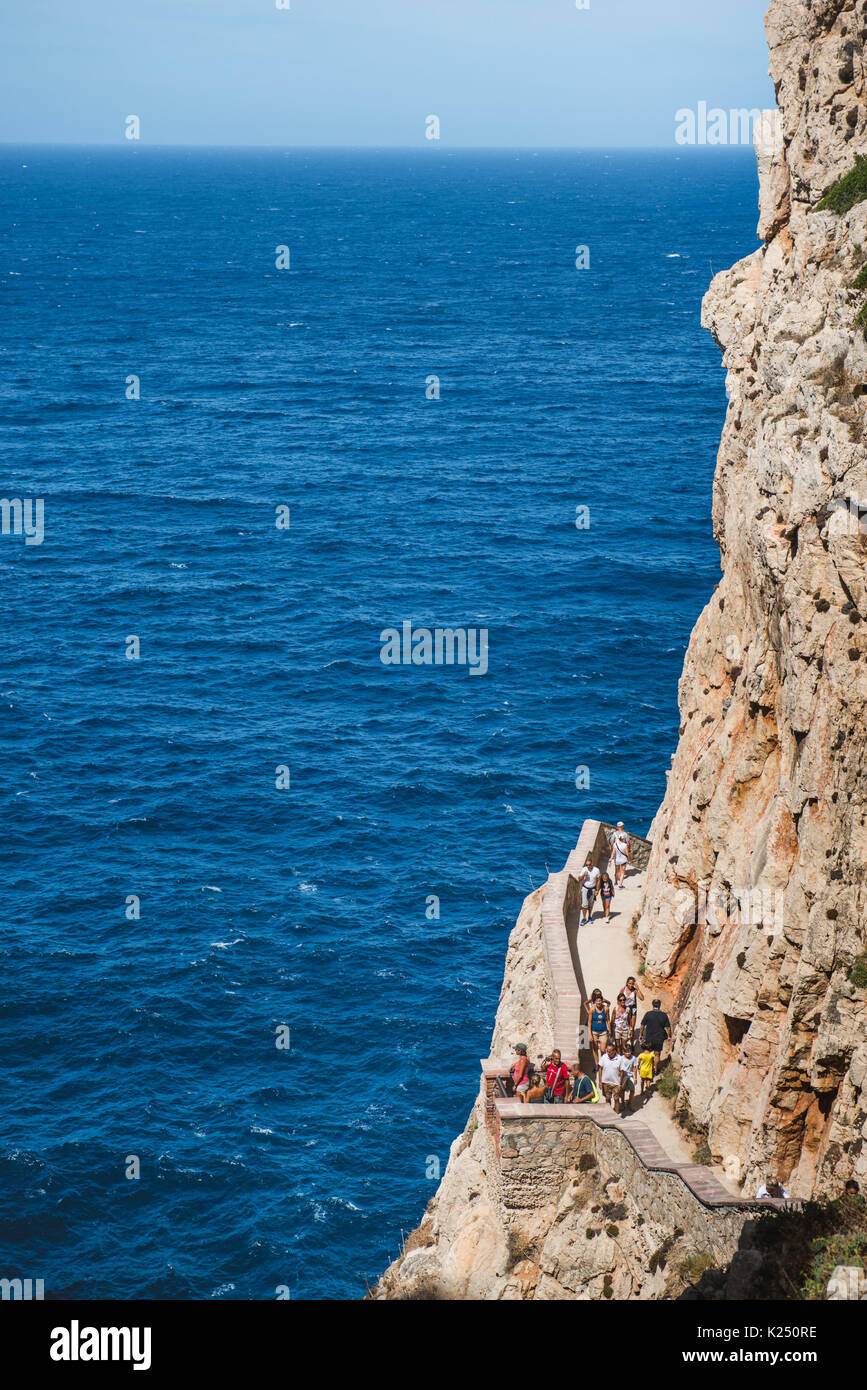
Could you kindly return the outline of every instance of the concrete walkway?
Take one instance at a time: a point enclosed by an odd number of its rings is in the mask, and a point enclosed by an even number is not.
[[[598,898],[591,924],[579,927],[579,911],[569,912],[566,927],[573,960],[579,958],[588,995],[597,986],[612,1005],[629,976],[634,975],[644,1000],[639,998],[638,1023],[651,1005],[650,993],[638,972],[640,962],[635,950],[631,928],[640,909],[644,887],[644,874],[628,869],[623,888],[615,890],[610,919],[606,922]],[[667,1155],[677,1164],[692,1164],[694,1147],[674,1120],[671,1104],[653,1090],[642,1099],[636,1095],[631,1115],[622,1117],[621,1126],[627,1130],[637,1123],[646,1125]],[[701,1165],[733,1196],[740,1196],[740,1189],[718,1165]]]
[[[601,903],[598,897],[591,924],[580,927],[580,943],[578,939],[578,910],[569,913],[567,932],[571,948],[578,950],[585,984],[589,992],[598,987],[612,1004],[629,976],[635,974],[641,990],[641,981],[637,974],[638,965],[632,943],[630,928],[640,908],[644,885],[644,874],[628,872],[623,889],[616,889],[612,902],[610,922],[604,920]]]

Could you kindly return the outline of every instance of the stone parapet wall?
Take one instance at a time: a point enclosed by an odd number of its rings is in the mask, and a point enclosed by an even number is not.
[[[696,1194],[680,1171],[648,1168],[628,1134],[615,1125],[601,1124],[556,1107],[547,1107],[547,1118],[501,1116],[499,1194],[503,1218],[507,1222],[556,1205],[574,1177],[593,1169],[602,1187],[615,1183],[627,1195],[631,1218],[638,1216],[651,1228],[668,1228],[689,1233],[692,1245],[711,1254],[717,1266],[728,1264],[737,1249],[743,1227],[753,1212],[768,1207],[769,1203],[749,1203],[730,1197],[720,1187],[721,1201],[712,1203]]]
[[[542,1122],[529,1117],[525,1119],[508,1119],[501,1123],[499,1196],[505,1215],[545,1207],[556,1203],[569,1171],[575,1167],[583,1153],[594,1152],[590,1127],[547,1118]]]
[[[496,1099],[491,1102],[496,1118],[497,1148],[503,1172],[503,1192],[516,1193],[505,1205],[544,1206],[544,1200],[521,1201],[518,1195],[528,1174],[537,1173],[539,1193],[562,1185],[562,1175],[570,1170],[581,1154],[591,1152],[597,1156],[610,1135],[617,1135],[618,1152],[623,1143],[631,1150],[632,1159],[642,1171],[667,1178],[678,1189],[686,1187],[690,1200],[717,1211],[728,1209],[759,1210],[786,1204],[768,1199],[751,1202],[730,1194],[703,1164],[679,1163],[671,1159],[649,1128],[633,1117],[625,1121],[604,1105],[585,1106],[536,1104],[526,1105],[518,1101]]]
[[[563,870],[550,876],[544,888],[542,903],[542,929],[554,994],[553,1046],[560,1050],[564,1061],[569,1065],[579,1057],[578,1031],[582,1022],[582,1001],[586,996],[586,987],[579,964],[577,970],[568,941],[566,923],[569,913],[580,905],[580,886],[577,875],[589,852],[597,863],[608,844],[602,824],[594,820],[585,820],[576,845],[569,855]]]

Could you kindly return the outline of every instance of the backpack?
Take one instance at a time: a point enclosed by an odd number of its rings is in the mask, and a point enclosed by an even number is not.
[[[584,1103],[598,1103],[602,1098],[594,1079],[588,1073],[584,1073],[584,1079],[589,1081],[592,1089],[590,1096],[585,1098]]]

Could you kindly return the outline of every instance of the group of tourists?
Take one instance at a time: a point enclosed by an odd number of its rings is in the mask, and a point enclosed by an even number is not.
[[[507,1093],[523,1102],[576,1103],[608,1102],[618,1114],[629,1114],[637,1093],[643,1095],[650,1090],[660,1069],[664,1045],[672,1036],[671,1022],[657,998],[638,1024],[638,1008],[644,997],[635,976],[630,976],[612,1004],[597,987],[584,1004],[586,1034],[592,1055],[592,1071],[585,1072],[579,1060],[569,1069],[556,1049],[537,1068],[531,1063],[525,1043],[515,1044],[516,1057],[508,1076]],[[591,921],[596,896],[601,896],[605,920],[609,919],[614,890],[623,886],[631,856],[629,839],[620,820],[611,838],[609,866],[614,876],[599,869],[590,853],[577,876],[581,885],[581,925]]]
[[[556,1048],[537,1070],[531,1062],[524,1043],[515,1044],[516,1059],[509,1074],[510,1094],[524,1102],[544,1101],[550,1103],[596,1103],[604,1099],[619,1114],[628,1114],[637,1093],[643,1096],[651,1088],[660,1068],[665,1041],[671,1038],[671,1023],[657,998],[638,1025],[638,1002],[644,998],[634,977],[629,977],[614,1006],[596,989],[585,1003],[593,1061],[593,1075],[586,1073],[578,1061],[569,1069]]]
[[[608,872],[602,870],[594,863],[593,854],[589,853],[577,876],[581,886],[581,905],[580,924],[584,925],[592,920],[592,913],[597,895],[601,899],[605,921],[610,919],[611,904],[615,893],[615,885],[622,888],[625,878],[626,868],[630,860],[629,838],[621,821],[617,825],[611,841],[609,867],[614,869],[614,880]]]
[[[614,1044],[616,1052],[623,1053],[627,1044],[634,1049],[638,1040],[647,1045],[654,1055],[654,1077],[659,1070],[664,1043],[671,1038],[671,1024],[668,1016],[661,1008],[661,1001],[656,998],[638,1025],[638,1003],[645,998],[634,976],[630,976],[617,996],[613,1007],[599,988],[595,988],[584,1005],[594,1066],[598,1071],[603,1056],[610,1044]]]
[[[641,1080],[641,1096],[650,1089],[660,1069],[664,1045],[672,1036],[670,1019],[662,1009],[660,999],[655,999],[638,1024],[638,1004],[644,997],[634,976],[629,976],[613,1007],[597,987],[584,1005],[596,1080],[604,1097],[618,1113],[629,1113],[636,1091],[636,1078]]]
[[[523,1102],[572,1103],[597,1103],[605,1099],[618,1114],[629,1114],[639,1081],[642,1095],[652,1084],[653,1053],[645,1049],[637,1054],[630,1043],[625,1046],[623,1053],[618,1054],[613,1043],[609,1045],[596,1072],[599,1082],[586,1072],[579,1061],[570,1068],[563,1062],[560,1051],[555,1049],[537,1071],[527,1059],[526,1045],[518,1043],[515,1048],[517,1059],[511,1071],[512,1094]]]

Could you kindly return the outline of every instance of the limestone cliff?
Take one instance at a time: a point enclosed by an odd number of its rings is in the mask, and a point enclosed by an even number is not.
[[[867,832],[865,828],[867,536],[856,505],[867,511],[867,342],[855,321],[866,295],[852,287],[867,257],[867,200],[841,215],[816,205],[867,149],[865,81],[866,0],[772,0],[766,23],[779,110],[758,128],[761,249],[712,281],[702,318],[722,348],[729,402],[714,484],[713,522],[722,557],[722,580],[693,632],[680,685],[681,728],[665,798],[649,834],[653,844],[638,931],[648,975],[672,1001],[682,1117],[751,1192],[769,1167],[799,1196],[835,1192],[850,1173],[867,1184],[867,992],[848,978],[867,945]],[[534,1144],[538,1195],[529,1174],[519,1210],[503,1183],[503,1157],[479,1099],[420,1227],[378,1285],[376,1298],[674,1298],[693,1283],[702,1261],[734,1265],[714,1296],[738,1296],[738,1273],[761,1262],[744,1237],[745,1212],[709,1214],[668,1175],[647,1173],[621,1136],[587,1125],[551,1133],[550,1157],[538,1132],[507,1141]],[[552,1045],[551,987],[538,893],[528,898],[512,936],[492,1055],[522,1035],[539,1057]],[[554,1153],[566,1159],[559,1186],[548,1181]]]
[[[857,505],[867,512],[867,344],[855,320],[864,296],[851,288],[867,256],[867,201],[841,216],[815,205],[867,148],[864,0],[773,0],[766,22],[780,112],[778,132],[766,121],[759,140],[762,249],[712,281],[702,318],[723,349],[729,403],[714,485],[713,516],[724,576],[693,632],[679,689],[682,723],[665,799],[649,834],[654,846],[639,933],[649,973],[674,993],[683,1116],[706,1134],[712,1151],[751,1187],[769,1167],[781,1174],[794,1195],[829,1194],[850,1174],[867,1181],[867,1012],[864,993],[847,979],[864,946],[867,915],[867,832],[865,828],[867,544]]]

